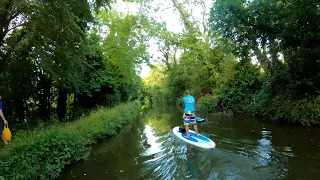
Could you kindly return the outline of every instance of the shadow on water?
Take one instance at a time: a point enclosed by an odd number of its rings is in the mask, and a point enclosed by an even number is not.
[[[205,150],[189,145],[175,137],[171,130],[182,123],[179,111],[174,108],[168,111],[149,111],[145,117],[134,121],[122,128],[116,136],[94,146],[87,161],[81,161],[65,168],[59,179],[247,179],[258,180],[265,179],[318,179],[320,166],[320,139],[318,130],[311,128],[277,125],[251,118],[243,117],[210,117],[204,122],[199,124],[200,133],[207,136],[215,141],[217,146],[215,149]]]

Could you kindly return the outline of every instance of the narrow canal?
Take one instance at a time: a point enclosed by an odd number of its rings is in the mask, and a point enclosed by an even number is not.
[[[318,129],[289,125],[272,124],[258,119],[245,117],[206,117],[206,121],[199,124],[199,132],[215,141],[216,148],[208,150],[199,149],[180,140],[172,132],[172,128],[181,124],[181,114],[177,109],[173,108],[167,111],[150,111],[147,115],[128,124],[120,130],[119,134],[94,146],[87,161],[81,161],[65,168],[59,179],[109,179],[179,179],[233,179],[254,180],[287,179],[302,180],[320,179],[320,134]]]

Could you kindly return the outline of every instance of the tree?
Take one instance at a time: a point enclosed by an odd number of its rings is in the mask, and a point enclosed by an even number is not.
[[[225,1],[217,0],[211,11],[211,17],[212,27],[215,32],[226,38],[232,39],[235,43],[236,47],[236,52],[244,59],[252,55],[256,56],[259,62],[266,72],[272,66],[281,67],[279,54],[283,54],[284,60],[286,64],[286,71],[297,81],[297,85],[306,92],[314,94],[317,93],[320,86],[319,75],[319,62],[316,61],[320,58],[318,38],[320,25],[316,19],[319,18],[319,5],[317,0],[310,0],[302,2],[298,0],[282,1],[275,0],[271,1],[260,0],[256,1],[243,1],[229,0]]]

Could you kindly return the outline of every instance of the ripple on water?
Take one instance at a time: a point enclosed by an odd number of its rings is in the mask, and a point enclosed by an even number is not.
[[[282,154],[283,155],[289,157],[296,157],[296,156],[293,152],[291,147],[287,146],[280,148],[280,150]]]
[[[143,143],[144,150],[138,158],[139,162],[144,165],[139,174],[139,179],[269,179],[285,177],[286,169],[282,164],[276,164],[275,158],[279,158],[274,153],[271,141],[267,138],[270,137],[270,133],[264,131],[264,137],[256,141],[234,141],[230,139],[216,137],[216,139],[225,145],[222,149],[217,148],[210,150],[203,150],[187,144],[184,142],[178,139],[170,132],[166,134],[156,136],[152,129],[146,126],[145,133],[145,137],[148,144]]]
[[[255,124],[250,126],[250,122],[241,128],[236,120],[224,124],[217,121],[207,125],[200,130],[202,134],[214,140],[217,145],[215,149],[203,150],[186,143],[175,136],[171,131],[170,125],[176,123],[176,119],[168,119],[162,118],[162,122],[165,126],[156,129],[160,123],[151,122],[150,125],[145,125],[139,130],[127,133],[121,134],[115,137],[113,141],[107,142],[99,148],[95,150],[95,154],[91,154],[91,160],[74,167],[73,174],[69,174],[67,180],[73,177],[80,180],[85,172],[87,180],[90,177],[101,179],[177,179],[202,179],[206,180],[217,179],[258,180],[281,179],[289,178],[296,179],[311,179],[318,176],[319,157],[317,140],[312,140],[313,144],[305,144],[304,140],[310,137],[306,135],[300,141],[296,140],[292,141],[292,136],[288,137],[282,128],[275,129],[274,127],[267,125],[261,129],[259,124]],[[304,146],[310,145],[309,149]],[[126,139],[130,136],[130,140]]]

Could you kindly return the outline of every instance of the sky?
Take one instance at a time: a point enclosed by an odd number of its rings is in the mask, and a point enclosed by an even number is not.
[[[150,16],[154,17],[159,21],[166,22],[167,28],[170,32],[178,33],[182,32],[184,27],[181,22],[180,16],[176,9],[173,7],[172,0],[154,0],[150,5],[154,8],[159,7],[160,9],[156,12],[151,13]],[[131,3],[127,4],[120,0],[113,6],[119,12],[127,12],[129,6],[130,14],[134,14],[138,13],[139,9],[139,4]],[[182,5],[188,9],[188,10],[192,10],[192,16],[196,18],[196,20],[202,20],[202,12],[203,10],[201,6],[192,5],[188,5],[185,3]],[[157,46],[154,42],[150,41],[149,44],[150,46],[148,50],[149,54],[155,59],[161,56],[161,53],[157,51]],[[142,64],[142,70],[138,75],[142,78],[148,76],[151,71],[150,67],[146,64]],[[209,13],[212,6],[215,0],[201,0],[204,1],[206,5],[206,13]],[[252,63],[257,64],[258,62],[257,57],[253,55],[252,58]],[[279,53],[278,55],[281,60],[283,58],[283,54]],[[202,1],[200,0],[186,0],[187,2],[194,1]],[[151,58],[150,63],[155,63]],[[182,2],[184,0],[177,0],[178,2]],[[206,19],[209,18],[208,15],[207,15]],[[177,53],[177,58],[179,55]],[[200,25],[201,32],[202,30]]]
[[[179,13],[175,10],[171,1],[172,0],[154,0],[152,4],[151,3],[152,7],[161,7],[159,11],[156,13],[152,13],[152,17],[156,18],[157,20],[166,22],[167,28],[168,30],[173,32],[176,33],[182,32],[183,28],[183,26],[181,22]],[[120,12],[127,12],[129,6],[130,14],[134,14],[138,13],[138,5],[133,3],[127,4],[121,1],[119,1],[113,6]],[[162,55],[158,52],[157,47],[154,43],[155,42],[150,42],[150,46],[148,50],[149,53],[155,58],[160,56]],[[187,8],[191,8],[193,12],[192,16],[196,17],[197,18],[202,18],[201,12],[202,8],[198,6],[190,6]],[[145,64],[143,64],[141,73],[139,75],[143,78],[147,76],[151,71],[151,69]],[[210,8],[212,3],[212,0],[203,0],[205,1],[208,8]],[[153,62],[151,58],[151,63]]]

